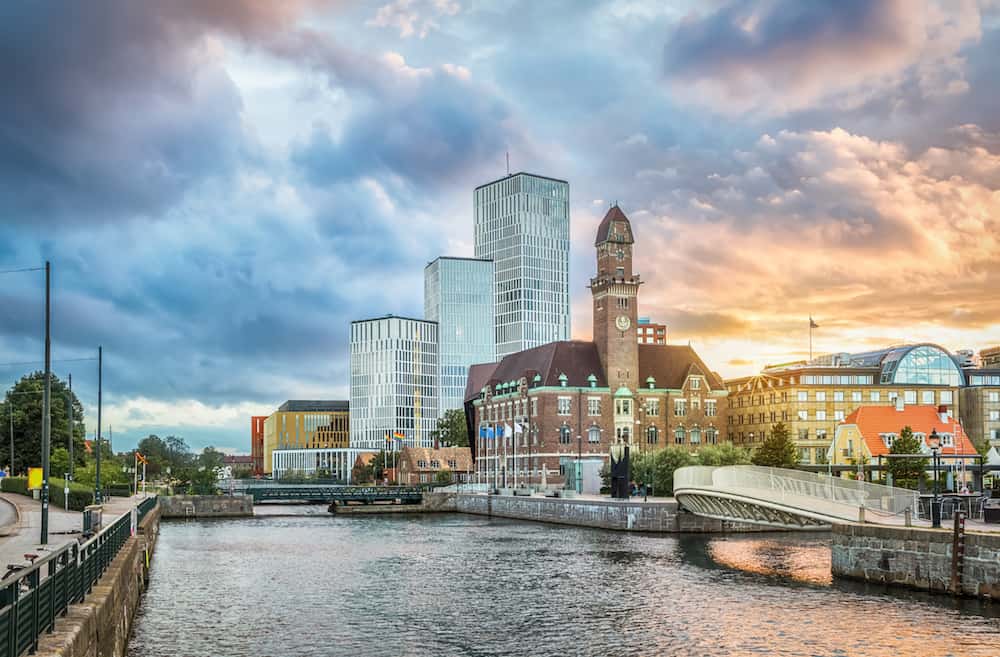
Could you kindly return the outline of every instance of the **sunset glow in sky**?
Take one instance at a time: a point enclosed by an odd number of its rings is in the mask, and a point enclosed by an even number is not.
[[[1000,341],[1000,2],[967,0],[639,2],[396,0],[382,4],[340,1],[186,0],[153,3],[111,1],[4,3],[0,16],[0,270],[53,261],[54,359],[88,358],[102,343],[106,352],[105,413],[120,451],[150,432],[182,435],[193,445],[249,451],[249,415],[269,413],[286,398],[347,398],[348,321],[379,314],[422,314],[423,265],[439,255],[472,256],[472,188],[503,175],[508,151],[513,169],[567,179],[571,193],[573,334],[590,338],[594,230],[611,201],[618,201],[636,230],[636,267],[644,279],[639,313],[668,324],[670,342],[691,343],[724,377],[756,373],[763,365],[807,356],[809,315],[816,319],[815,351],[859,351],[911,340],[977,350]],[[32,274],[0,275],[0,364],[41,359],[42,279]],[[87,362],[55,364],[60,378],[71,370],[92,427],[96,420],[96,368]],[[4,389],[29,368],[0,365]]]

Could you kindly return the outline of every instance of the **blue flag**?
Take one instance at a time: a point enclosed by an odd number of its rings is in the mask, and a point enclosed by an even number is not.
[[[486,438],[486,427],[481,426],[479,432],[479,437],[482,438]]]
[[[496,437],[499,438],[503,438],[504,436],[504,429],[503,425],[498,425],[496,429]]]
[[[490,426],[486,428],[486,436],[484,436],[488,439],[493,439],[494,437],[494,430],[492,426]]]

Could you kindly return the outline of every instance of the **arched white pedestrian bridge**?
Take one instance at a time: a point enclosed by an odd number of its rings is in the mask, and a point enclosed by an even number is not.
[[[909,509],[915,516],[918,503],[917,494],[913,491],[803,471],[753,466],[691,466],[678,469],[674,475],[674,495],[683,507],[696,514],[722,520],[786,528],[823,528],[838,523],[863,521],[880,524],[903,524],[904,513]]]

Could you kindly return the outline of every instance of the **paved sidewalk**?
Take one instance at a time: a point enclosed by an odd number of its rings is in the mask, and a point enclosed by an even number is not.
[[[77,541],[82,531],[83,513],[73,511],[66,511],[59,507],[49,505],[49,541],[47,546],[39,545],[41,522],[41,504],[33,498],[13,493],[0,493],[0,506],[5,507],[9,513],[9,505],[15,506],[20,517],[20,522],[9,530],[9,534],[5,536],[0,531],[0,577],[5,573],[7,564],[24,563],[24,553],[44,555],[47,550],[54,550],[68,543]],[[107,526],[142,500],[142,495],[125,498],[112,498],[104,505],[103,524]]]

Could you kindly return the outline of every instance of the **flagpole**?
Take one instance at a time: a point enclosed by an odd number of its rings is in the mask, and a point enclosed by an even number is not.
[[[515,420],[515,429],[513,439],[513,460],[514,476],[513,480],[514,488],[516,489],[518,485],[518,468],[516,443],[517,437],[516,426],[517,428],[517,420]]]

